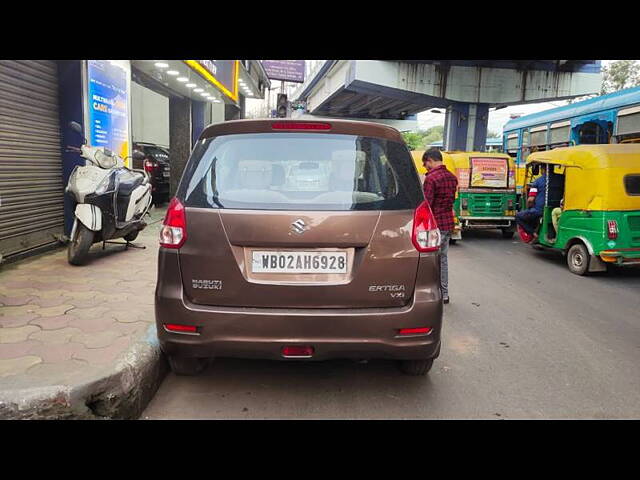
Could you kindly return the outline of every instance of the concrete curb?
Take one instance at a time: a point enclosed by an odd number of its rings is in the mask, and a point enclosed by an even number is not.
[[[0,390],[0,420],[13,419],[57,419],[137,419],[158,389],[168,370],[167,362],[160,350],[154,323],[147,330],[145,335],[134,343],[111,365],[93,377],[73,385],[59,385],[9,390]]]

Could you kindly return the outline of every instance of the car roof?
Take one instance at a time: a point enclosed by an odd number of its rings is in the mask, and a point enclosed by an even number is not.
[[[382,138],[398,142],[403,142],[403,138],[398,130],[389,126],[371,122],[335,119],[321,118],[311,120],[303,119],[275,118],[277,119],[256,119],[227,121],[210,125],[200,135],[200,140],[221,135],[255,133],[284,133],[299,132],[319,134],[346,134]],[[294,124],[329,124],[330,128],[326,130],[301,130],[286,127],[289,126],[293,128]],[[272,124],[280,124],[282,128],[274,129]]]

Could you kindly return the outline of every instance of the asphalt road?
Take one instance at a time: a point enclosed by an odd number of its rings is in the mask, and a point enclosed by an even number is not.
[[[364,364],[347,361],[316,363],[293,363],[228,359],[215,360],[200,377],[177,377],[170,372],[141,419],[617,419],[640,418],[640,269],[629,269],[581,278],[568,272],[563,256],[535,251],[516,240],[503,240],[497,231],[467,233],[465,240],[450,248],[450,304],[446,306],[442,353],[427,377],[403,376],[392,361],[374,361]]]

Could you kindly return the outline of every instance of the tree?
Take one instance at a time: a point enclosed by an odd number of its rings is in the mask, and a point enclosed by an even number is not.
[[[601,95],[640,85],[640,62],[633,60],[617,60],[602,68],[603,80],[600,93]]]
[[[488,130],[487,133],[487,138],[500,138],[501,136],[502,135],[492,130]]]
[[[402,135],[406,144],[410,150],[421,150],[423,147],[423,137],[420,132],[403,132]]]
[[[444,126],[434,126],[425,131],[407,132],[401,133],[410,150],[423,150],[427,148],[429,144],[443,139]]]

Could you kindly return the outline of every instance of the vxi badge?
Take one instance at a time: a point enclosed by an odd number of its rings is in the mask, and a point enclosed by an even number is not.
[[[405,294],[405,285],[369,285],[369,292],[389,292],[392,298],[404,298]]]

